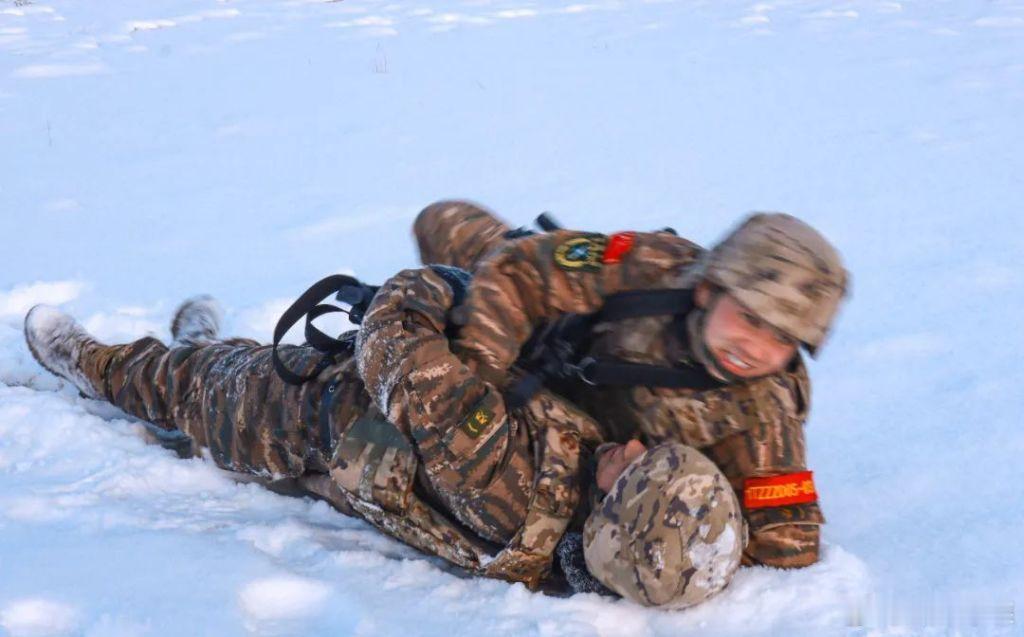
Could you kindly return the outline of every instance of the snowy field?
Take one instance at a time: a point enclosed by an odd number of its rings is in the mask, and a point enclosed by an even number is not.
[[[1024,2],[1017,0],[825,1],[430,0],[425,2],[272,0],[0,0],[0,636],[337,635],[542,636],[709,635],[1012,635],[1024,633],[1024,398],[1024,276]],[[166,335],[170,312],[185,296],[207,291],[226,303],[229,333],[267,339],[282,307],[321,275],[346,270],[374,282],[416,261],[409,223],[427,202],[451,195],[479,199],[518,225],[549,209],[567,226],[604,231],[672,226],[703,244],[712,242],[748,210],[786,210],[811,221],[840,246],[854,275],[853,297],[821,359],[810,366],[816,389],[807,442],[828,522],[823,562],[803,571],[744,569],[725,593],[694,611],[667,614],[589,595],[554,599],[500,582],[462,577],[319,503],[280,496],[232,478],[201,460],[184,461],[145,441],[142,428],[108,406],[82,399],[32,362],[19,331],[24,312],[35,302],[60,303],[106,340]]]

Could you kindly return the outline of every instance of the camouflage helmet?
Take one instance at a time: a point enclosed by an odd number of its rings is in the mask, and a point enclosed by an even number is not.
[[[685,608],[702,602],[725,587],[738,567],[745,542],[745,529],[738,500],[727,479],[713,462],[696,450],[678,443],[665,443],[647,451],[629,465],[600,504],[591,514],[584,527],[584,555],[588,570],[606,586],[622,596],[642,605],[673,609]]]
[[[848,275],[835,248],[819,233],[801,220],[783,213],[754,213],[704,256],[696,273],[698,277],[722,287],[739,302],[767,323],[803,344],[813,357],[825,339],[840,303],[847,291]]]

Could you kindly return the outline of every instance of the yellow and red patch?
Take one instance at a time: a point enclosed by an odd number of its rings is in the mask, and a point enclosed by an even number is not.
[[[599,271],[605,264],[617,264],[621,262],[624,256],[632,250],[635,238],[635,232],[620,232],[607,237],[599,234],[588,234],[576,236],[565,240],[555,247],[553,255],[557,265],[563,269],[568,270]]]
[[[813,472],[808,471],[761,478],[749,478],[745,480],[743,492],[744,505],[745,509],[754,509],[817,502],[817,494],[813,479]]]

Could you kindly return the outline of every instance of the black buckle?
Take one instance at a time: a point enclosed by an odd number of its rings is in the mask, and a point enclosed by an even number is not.
[[[586,384],[592,386],[597,386],[598,383],[593,379],[593,371],[598,361],[592,357],[585,357],[577,364],[572,364],[566,363],[565,369],[568,376],[574,376]]]

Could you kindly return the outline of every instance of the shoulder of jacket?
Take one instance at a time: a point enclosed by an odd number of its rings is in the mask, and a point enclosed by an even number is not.
[[[681,285],[681,276],[691,269],[703,253],[703,249],[695,243],[668,232],[639,232],[625,231],[607,235],[607,245],[606,254],[612,257],[615,261],[609,261],[607,255],[604,262],[618,262],[627,263],[646,272],[663,272],[671,277],[663,281],[664,286],[676,287]]]
[[[667,231],[647,232],[636,232],[628,231],[621,233],[614,233],[610,236],[614,237],[619,234],[632,234],[636,239],[638,244],[642,244],[657,249],[689,255],[695,258],[703,254],[704,250],[701,246],[687,239]]]
[[[800,354],[798,353],[788,368],[778,373],[761,378],[748,384],[751,396],[757,406],[759,412],[765,420],[803,425],[809,412],[811,395],[809,376]]]

